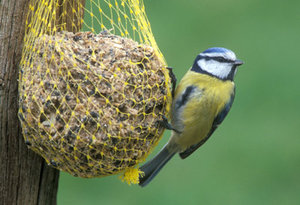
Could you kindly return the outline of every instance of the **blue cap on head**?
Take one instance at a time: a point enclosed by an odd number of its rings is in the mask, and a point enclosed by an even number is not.
[[[212,47],[214,48],[210,48],[206,50],[203,52],[201,53],[220,53],[233,52],[225,48],[219,47]]]
[[[236,60],[236,56],[233,51],[230,50],[222,47],[214,47],[206,50],[198,55],[203,57],[203,56],[207,57],[211,59],[220,57],[224,58],[225,61],[234,61]]]

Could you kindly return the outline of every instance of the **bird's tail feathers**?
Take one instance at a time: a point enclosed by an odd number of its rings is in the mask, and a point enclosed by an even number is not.
[[[170,151],[167,146],[166,144],[163,148],[156,156],[141,167],[140,170],[144,172],[144,175],[141,175],[139,179],[139,185],[143,187],[147,185],[159,172],[170,159],[174,156],[176,152],[172,151]]]

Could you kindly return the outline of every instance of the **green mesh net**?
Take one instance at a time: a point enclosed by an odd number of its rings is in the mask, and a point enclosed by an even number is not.
[[[149,23],[146,16],[143,1],[139,0],[95,0],[91,1],[61,0],[32,0],[30,4],[21,63],[19,91],[20,95],[19,108],[19,116],[25,141],[28,146],[43,157],[50,165],[78,177],[99,177],[119,173],[125,171],[125,181],[137,183],[138,177],[136,165],[144,160],[162,136],[164,128],[160,122],[163,116],[167,116],[171,102],[170,80],[165,61],[155,42]]]

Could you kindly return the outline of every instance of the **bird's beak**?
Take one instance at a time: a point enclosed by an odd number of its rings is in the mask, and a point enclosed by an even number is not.
[[[240,66],[240,65],[244,64],[244,62],[240,60],[237,59],[234,63],[236,66]]]

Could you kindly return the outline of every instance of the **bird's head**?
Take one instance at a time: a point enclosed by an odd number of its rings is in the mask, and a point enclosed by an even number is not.
[[[196,57],[195,61],[191,70],[197,72],[207,74],[218,78],[224,80],[229,80],[233,81],[233,79],[235,75],[237,70],[236,69],[237,67],[243,64],[243,62],[242,61],[237,59],[235,53],[232,51],[228,49],[219,47],[213,47],[215,48],[210,48],[201,53]]]

